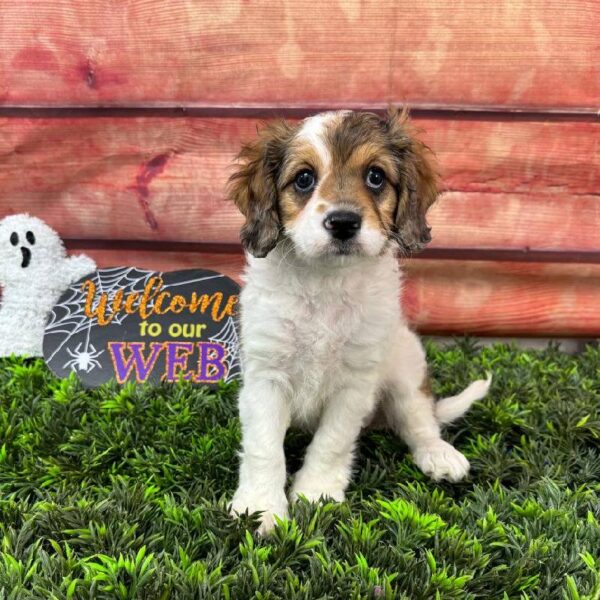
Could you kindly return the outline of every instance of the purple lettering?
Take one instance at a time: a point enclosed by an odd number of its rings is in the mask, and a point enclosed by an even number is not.
[[[146,381],[155,365],[159,355],[163,348],[163,344],[155,342],[150,344],[150,354],[147,359],[144,359],[143,352],[146,342],[109,342],[108,347],[112,360],[115,371],[117,382],[121,384],[127,381],[133,372],[138,383],[142,383]],[[127,360],[124,355],[125,348],[131,350]]]
[[[198,373],[194,381],[201,383],[214,383],[225,377],[226,373],[226,367],[223,361],[225,357],[225,350],[221,344],[210,342],[197,342],[200,351],[199,366]]]
[[[194,342],[166,342],[167,349],[166,366],[166,370],[165,377],[167,381],[172,382],[177,381],[181,375],[184,380],[189,381],[193,376],[193,372],[182,373],[183,369],[187,369],[189,356],[194,350]],[[183,353],[179,354],[180,349]]]

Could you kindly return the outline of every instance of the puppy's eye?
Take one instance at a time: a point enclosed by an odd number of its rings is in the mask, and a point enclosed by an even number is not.
[[[374,191],[380,191],[385,183],[385,173],[381,168],[377,167],[371,167],[368,171],[365,180],[367,186]]]
[[[19,237],[17,233],[13,231],[10,237],[10,242],[13,246],[17,246],[19,242]]]
[[[35,239],[34,233],[30,231],[27,231],[26,234],[26,238],[30,245],[34,245],[36,240]]]
[[[313,172],[309,169],[304,169],[297,174],[294,182],[294,186],[297,191],[301,193],[306,193],[313,189],[315,182],[315,176]]]

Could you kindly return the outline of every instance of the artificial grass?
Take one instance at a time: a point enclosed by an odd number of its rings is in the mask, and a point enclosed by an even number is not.
[[[0,555],[0,598],[144,598],[259,598],[550,598],[600,598],[600,349],[590,346],[581,356],[568,356],[553,346],[544,351],[522,351],[503,345],[478,350],[468,339],[448,348],[427,345],[436,394],[452,394],[489,369],[495,374],[491,394],[446,434],[472,461],[471,478],[459,484],[432,483],[414,467],[402,442],[386,432],[365,433],[357,452],[356,473],[345,503],[313,505],[301,501],[293,510],[293,520],[281,523],[272,537],[261,539],[251,533],[256,518],[230,519],[225,507],[235,487],[239,433],[234,386],[223,387],[216,393],[186,385],[150,387],[110,386],[87,392],[73,379],[60,381],[51,376],[41,361],[0,360]],[[298,467],[309,436],[291,431],[286,441],[290,472]]]

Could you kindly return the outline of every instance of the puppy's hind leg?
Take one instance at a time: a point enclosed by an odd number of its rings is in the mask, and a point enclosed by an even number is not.
[[[425,353],[417,336],[407,329],[401,331],[397,339],[397,347],[390,357],[390,367],[386,376],[385,385],[386,392],[382,407],[390,427],[403,438],[411,450],[415,463],[427,475],[436,480],[447,479],[451,481],[458,481],[466,476],[469,470],[469,463],[463,454],[441,438],[441,426],[463,415],[473,402],[486,396],[492,378],[485,381],[481,380],[474,382],[459,395],[436,402],[427,385],[427,370]]]
[[[384,409],[391,427],[408,445],[412,453],[414,461],[423,472],[435,480],[447,479],[451,481],[458,481],[466,476],[469,470],[469,462],[464,456],[450,444],[442,439],[440,424],[436,418],[433,398],[420,389],[409,389],[392,384],[388,388],[388,392],[384,401]]]

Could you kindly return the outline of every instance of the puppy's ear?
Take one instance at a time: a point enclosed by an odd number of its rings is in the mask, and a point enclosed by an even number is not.
[[[281,225],[278,212],[278,198],[276,179],[285,155],[285,149],[292,136],[293,128],[283,121],[264,126],[257,139],[244,145],[237,157],[238,161],[237,169],[229,179],[228,195],[245,217],[245,222],[241,229],[240,236],[243,247],[256,257],[264,257],[276,246],[281,230]]]
[[[437,198],[439,177],[436,171],[434,158],[428,147],[416,137],[416,133],[408,122],[408,111],[405,109],[401,111],[396,108],[389,108],[385,124],[398,165],[398,203],[394,226],[394,236],[403,250],[407,252],[420,251],[431,239],[430,228],[427,224],[426,217],[427,211]]]

